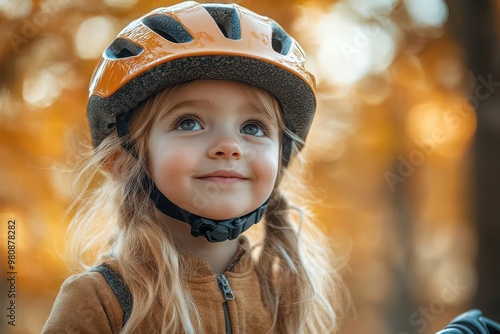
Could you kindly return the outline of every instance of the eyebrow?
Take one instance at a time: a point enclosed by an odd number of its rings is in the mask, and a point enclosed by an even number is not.
[[[170,115],[174,114],[177,110],[187,108],[198,108],[210,111],[215,109],[216,107],[212,102],[207,100],[201,99],[200,100],[194,99],[190,99],[174,104],[170,109],[166,110],[162,110],[158,119],[159,121]],[[256,103],[252,101],[246,101],[237,107],[237,113],[257,113],[269,119],[274,122],[277,121],[273,118],[269,117],[268,113],[262,111],[265,107],[259,103]]]
[[[186,100],[181,102],[180,102],[173,105],[170,109],[161,111],[160,114],[159,120],[161,120],[168,116],[172,114],[177,110],[185,108],[201,108],[205,109],[210,110],[214,109],[216,107],[210,101],[204,100]]]
[[[250,101],[246,101],[246,102],[240,105],[238,109],[239,112],[249,112],[256,113],[264,117],[270,121],[274,124],[278,124],[278,121],[275,116],[275,112],[267,111],[265,105],[259,102]]]
[[[259,105],[253,102],[251,102],[247,101],[239,106],[238,111],[241,112],[251,111],[252,112],[256,112],[260,114],[265,115],[265,113],[261,111],[262,107],[259,107]]]

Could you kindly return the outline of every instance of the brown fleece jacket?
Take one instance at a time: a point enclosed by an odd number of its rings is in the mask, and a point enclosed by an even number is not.
[[[227,278],[235,299],[225,301],[217,277],[212,271],[207,262],[197,258],[196,271],[192,277],[188,278],[188,286],[203,323],[204,333],[267,333],[271,327],[272,322],[270,313],[265,307],[261,298],[260,285],[253,261],[248,250],[248,240],[241,236],[239,250],[233,259],[232,264],[224,274]],[[91,334],[102,333],[119,333],[123,326],[123,312],[119,302],[106,280],[100,272],[86,272],[70,277],[64,282],[58,295],[50,315],[41,333],[87,333]],[[230,321],[230,331],[226,326],[226,318],[223,305],[226,302]],[[158,328],[153,333],[160,333],[162,329]]]

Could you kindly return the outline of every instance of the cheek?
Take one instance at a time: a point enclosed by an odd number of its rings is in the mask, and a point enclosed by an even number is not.
[[[180,171],[184,169],[183,165],[187,162],[182,155],[178,154],[178,152],[170,152],[166,151],[159,157],[153,159],[152,169],[154,178],[161,177],[170,178],[171,180],[175,180],[175,177],[180,175]]]
[[[269,195],[272,191],[274,187],[276,180],[278,172],[279,166],[279,148],[276,147],[259,156],[256,160],[255,169],[254,169],[256,174],[261,181],[260,184],[261,191],[263,191]]]
[[[170,145],[149,145],[149,162],[151,175],[155,183],[162,192],[168,197],[169,189],[179,189],[184,179],[196,165],[193,152],[188,149],[177,146],[173,143]]]

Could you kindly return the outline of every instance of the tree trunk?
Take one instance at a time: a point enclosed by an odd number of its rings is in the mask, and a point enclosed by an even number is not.
[[[498,49],[499,45],[495,28],[495,9],[492,0],[461,0],[459,1],[449,1],[451,30],[463,47],[466,66],[472,71],[476,80],[475,89],[469,93],[468,101],[474,106],[477,116],[477,130],[473,146],[474,166],[474,174],[472,178],[475,201],[474,206],[474,218],[476,225],[478,241],[478,248],[476,265],[478,277],[478,283],[477,292],[472,307],[481,309],[485,315],[500,322],[500,140],[500,65]]]

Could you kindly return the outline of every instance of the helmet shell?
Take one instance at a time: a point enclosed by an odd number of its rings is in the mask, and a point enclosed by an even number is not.
[[[124,114],[128,118],[137,105],[152,95],[172,85],[194,80],[233,80],[263,88],[275,96],[280,104],[285,125],[299,137],[305,140],[314,115],[316,104],[314,76],[304,68],[305,54],[301,46],[273,20],[259,15],[237,4],[205,4],[189,1],[168,7],[158,8],[133,21],[125,27],[103,53],[91,79],[87,111],[93,145],[97,147],[115,128],[116,116]],[[291,147],[284,147],[284,152],[289,152]]]

